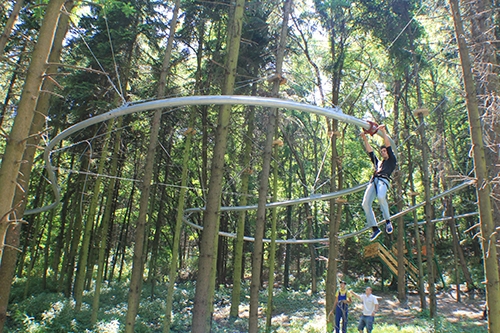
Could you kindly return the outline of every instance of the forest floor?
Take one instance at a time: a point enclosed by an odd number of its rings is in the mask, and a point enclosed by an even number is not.
[[[74,300],[66,298],[63,294],[44,290],[36,286],[41,284],[41,280],[33,284],[33,291],[28,298],[24,297],[25,283],[16,283],[11,294],[12,299],[5,333],[17,333],[34,332],[38,333],[61,332],[117,333],[123,331],[124,327],[128,295],[128,286],[127,282],[117,283],[102,290],[98,325],[94,326],[89,322],[93,297],[92,291],[84,296],[84,304],[81,311],[74,311]],[[427,311],[420,311],[420,300],[417,293],[409,292],[407,301],[403,304],[398,301],[396,291],[374,289],[374,295],[379,297],[380,309],[376,317],[373,333],[487,333],[487,321],[482,318],[485,301],[484,292],[477,292],[473,296],[463,292],[461,302],[456,302],[456,293],[453,289],[437,290],[437,317],[431,320]],[[272,333],[332,333],[326,329],[324,287],[317,294],[306,290],[291,290],[275,289],[273,298]],[[221,286],[216,292],[212,328],[212,333],[248,333],[249,303],[249,285],[244,283],[238,318],[230,318],[231,294],[232,289]],[[136,332],[153,333],[162,332],[165,310],[166,287],[157,286],[156,297],[143,296],[136,324]],[[195,285],[190,282],[177,285],[174,297],[174,314],[171,332],[184,333],[188,332],[192,319],[192,311],[195,294]],[[358,333],[357,325],[361,312],[361,303],[356,300],[349,308],[348,333]],[[266,312],[268,301],[266,290],[262,290],[259,296],[259,322],[260,332],[265,332]],[[143,295],[147,295],[150,291],[151,286],[144,285]],[[358,293],[365,289],[363,285],[352,287]]]
[[[461,298],[461,302],[457,302],[455,290],[447,292],[443,291],[437,293],[437,313],[449,322],[454,323],[461,321],[475,322],[479,326],[487,327],[487,321],[483,319],[483,313],[485,302],[484,296],[480,295],[476,295],[472,298],[462,294]],[[408,300],[406,304],[401,304],[394,293],[380,293],[376,295],[382,297],[379,301],[380,303],[380,315],[386,323],[398,325],[411,324],[416,318],[420,316],[420,298],[417,292],[408,295]],[[358,303],[355,310],[361,312],[361,305]]]
[[[483,319],[483,312],[485,301],[484,295],[476,294],[472,297],[462,292],[461,302],[457,302],[455,291],[451,289],[447,291],[437,291],[437,303],[438,321],[434,322],[420,310],[420,299],[418,293],[409,293],[405,304],[398,301],[396,292],[385,292],[377,291],[373,293],[379,297],[379,304],[380,308],[374,327],[373,333],[402,332],[437,332],[441,333],[448,332],[487,332],[487,321]],[[324,297],[319,296],[306,305],[307,302],[304,298],[302,304],[310,308],[296,311],[285,311],[273,314],[273,322],[274,332],[325,332],[325,322]],[[349,322],[348,333],[357,332],[356,328],[361,311],[361,304],[356,300],[349,310]],[[231,332],[244,332],[244,330],[237,330],[238,324],[233,326],[227,322],[228,308],[215,314],[214,318],[221,328],[232,328]],[[248,320],[248,306],[241,306],[239,318],[244,321]],[[240,323],[240,328],[246,327],[244,323]],[[265,317],[265,313],[261,313],[261,317]]]

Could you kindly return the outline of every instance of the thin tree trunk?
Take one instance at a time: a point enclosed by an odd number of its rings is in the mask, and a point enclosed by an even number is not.
[[[154,164],[154,157],[158,140],[158,136],[162,111],[161,109],[155,112],[151,122],[150,142],[148,147],[144,169],[144,172],[139,203],[139,213],[136,224],[135,233],[135,242],[133,258],[132,274],[129,289],[125,331],[127,333],[133,333],[135,329],[135,323],[140,301],[141,292],[143,280],[144,265],[145,259],[144,250],[146,242],[146,228],[149,198]]]
[[[420,232],[420,226],[419,226],[416,212],[415,209],[412,213],[414,230],[415,245],[417,261],[418,273],[418,289],[420,301],[421,310],[427,309],[427,306],[425,293],[424,274],[422,252],[422,246]],[[412,146],[413,146],[409,140],[407,140],[406,145],[406,149],[409,153],[407,154],[408,158],[408,179],[410,187],[412,207],[416,205],[416,195],[413,175],[414,169],[412,155]],[[405,114],[404,120],[405,126],[404,137],[407,137],[409,128],[408,123],[408,110],[405,110]]]
[[[99,194],[101,191],[102,177],[97,175],[94,185],[92,198],[89,206],[87,218],[84,229],[82,242],[80,250],[79,259],[77,268],[73,295],[75,300],[75,311],[79,312],[81,308],[86,274],[88,260],[89,258],[91,239],[94,227],[95,219],[98,212],[98,201],[100,197]],[[108,151],[112,130],[113,119],[108,122],[108,128],[104,140],[104,145],[101,152],[97,172],[98,175],[103,174],[105,164],[107,160]]]
[[[67,185],[67,190],[65,194],[61,200],[62,204],[61,210],[60,219],[59,231],[55,241],[55,245],[53,248],[53,256],[51,266],[53,273],[52,279],[52,283],[56,290],[61,291],[58,288],[58,284],[60,269],[60,264],[62,253],[66,252],[63,250],[68,243],[65,238],[67,233],[66,230],[65,232],[68,219],[68,206],[72,199],[71,197],[75,192],[75,188],[73,180],[72,173],[69,173],[66,181]],[[74,154],[70,164],[70,169],[72,169],[74,164]]]
[[[397,256],[398,274],[397,278],[398,300],[402,303],[406,303],[407,299],[406,290],[406,268],[404,263],[405,261],[405,223],[403,217],[399,217],[397,220],[398,229],[397,240]],[[400,114],[399,103],[401,96],[401,80],[396,80],[394,84],[394,102],[393,106],[394,118],[394,133],[395,145],[398,146],[400,133],[399,124],[399,116]],[[398,212],[403,211],[402,188],[402,176],[401,165],[395,172],[396,196],[397,200],[396,201]]]
[[[329,241],[328,258],[327,277],[325,289],[326,294],[325,298],[326,322],[328,331],[333,331],[335,320],[334,305],[337,283],[338,267],[337,262],[339,254],[339,242],[338,233],[342,215],[342,204],[332,199],[330,202],[330,210],[329,217],[330,221],[329,226]],[[337,148],[337,139],[336,135],[331,135],[331,142],[332,152],[331,159],[331,167],[332,165],[331,175],[330,192],[334,192],[342,189],[343,179],[342,170],[339,159]],[[333,119],[331,129],[334,134],[338,130],[338,121]],[[334,181],[338,177],[337,183]]]
[[[0,115],[0,128],[2,125],[9,106],[11,100],[14,94],[14,87],[16,82],[19,75],[17,70],[14,70],[11,77],[9,81],[9,85],[6,92],[4,101],[1,108]],[[16,62],[16,67],[20,67],[23,62],[25,57],[26,57],[25,52],[28,43],[23,43],[20,53]]]
[[[272,154],[272,147],[276,123],[277,114],[277,108],[270,108],[268,115],[268,127],[266,133],[266,139],[264,147],[263,159],[263,163],[259,188],[259,193],[254,246],[252,258],[252,273],[250,291],[249,332],[250,333],[257,333],[259,330],[258,322],[259,306],[259,293],[261,285],[261,278],[263,255],[263,239],[265,227],[266,215],[266,203],[268,190],[270,169],[270,165]]]
[[[278,112],[277,108],[270,108],[268,114],[269,120],[266,132],[266,139],[264,147],[263,161],[259,190],[254,249],[252,259],[252,273],[250,295],[249,324],[249,333],[257,333],[259,329],[258,321],[259,303],[258,299],[261,282],[261,277],[263,257],[263,239],[265,227],[266,215],[266,199],[268,192],[270,168],[274,138],[277,124]],[[277,51],[276,60],[276,78],[273,83],[271,96],[278,97],[281,79],[283,72],[283,63],[288,35],[288,22],[292,6],[292,0],[285,0],[283,7],[283,19]],[[274,265],[275,246],[271,246],[272,256],[272,264]],[[268,312],[267,330],[269,330],[271,318]],[[271,295],[273,285],[269,285]],[[271,309],[273,304],[268,304]],[[276,233],[274,229],[274,237]],[[272,269],[273,274],[275,269]]]
[[[246,211],[241,211],[239,215],[236,229],[237,235],[235,242],[234,259],[233,286],[231,302],[230,317],[234,318],[238,317],[241,291],[241,280],[244,267],[243,260],[244,239],[245,227]],[[247,131],[244,140],[243,160],[242,165],[245,169],[242,175],[241,184],[241,199],[239,203],[240,206],[247,206],[247,198],[250,176],[252,172],[251,165],[250,166],[252,148],[255,113],[255,107],[251,106],[250,105],[247,117]],[[253,86],[253,95],[256,91],[256,85]]]
[[[150,141],[144,170],[143,183],[140,200],[140,208],[136,231],[136,241],[134,249],[134,259],[129,293],[127,315],[125,333],[134,333],[135,321],[139,305],[142,285],[145,258],[146,224],[146,217],[148,210],[149,196],[153,171],[155,156],[161,117],[163,110],[159,109],[154,114],[151,125],[151,130]],[[169,72],[173,41],[177,24],[177,18],[179,7],[179,0],[176,0],[173,15],[174,15],[170,25],[170,33],[160,75],[157,97],[164,97],[166,89],[166,80]]]
[[[99,309],[100,293],[102,282],[104,276],[103,272],[105,263],[105,252],[107,248],[108,240],[108,231],[112,213],[112,204],[113,204],[115,188],[117,180],[114,176],[116,175],[118,167],[118,160],[121,141],[123,117],[120,117],[116,122],[116,127],[118,130],[114,138],[114,142],[113,155],[111,159],[111,165],[109,171],[110,176],[112,177],[109,181],[106,193],[106,202],[100,229],[99,238],[97,241],[99,251],[97,260],[98,266],[93,299],[92,303],[91,322],[93,325],[97,322],[97,318]],[[114,128],[115,121],[113,120],[108,123],[110,130]]]
[[[81,173],[78,178],[78,180],[75,185],[78,188],[77,195],[73,197],[73,204],[69,207],[73,207],[74,215],[71,227],[68,230],[66,238],[66,244],[69,244],[69,249],[64,253],[68,254],[64,256],[63,267],[63,272],[61,275],[59,287],[63,290],[66,296],[70,298],[73,283],[74,269],[76,257],[80,242],[83,222],[82,201],[81,199],[86,191],[85,188],[86,177],[85,173]],[[87,153],[82,158],[81,171],[87,171],[89,166],[89,158]]]
[[[231,111],[231,106],[225,105],[220,107],[217,127],[215,135],[215,143],[207,198],[206,209],[204,215],[203,230],[200,243],[200,254],[192,324],[192,333],[198,333],[209,332],[211,325],[211,314],[213,310],[213,302],[215,283],[215,269],[217,254],[220,204],[225,161],[225,156]],[[222,93],[229,95],[233,94],[239,52],[245,0],[235,0],[229,25],[226,61],[225,65],[226,75]]]
[[[495,226],[493,218],[493,207],[490,196],[492,192],[491,181],[488,172],[486,161],[484,142],[474,80],[462,22],[459,5],[457,0],[450,0],[453,16],[456,35],[462,68],[471,137],[474,162],[474,167],[480,219],[481,236],[483,248],[483,257],[486,282],[486,296],[488,311],[488,324],[490,332],[500,332],[500,293],[499,268],[497,255]]]
[[[18,260],[17,267],[17,276],[22,277],[25,264],[26,255],[29,253],[29,249],[33,249],[34,239],[36,238],[40,217],[38,216],[34,216],[27,226],[25,232],[23,236],[24,240],[24,245],[22,249],[22,252]],[[36,207],[45,201],[45,193],[44,191],[46,179],[43,177],[39,177],[38,181],[38,185],[36,188],[36,192],[32,194],[34,195],[33,206]],[[16,197],[22,198],[22,194],[19,194],[16,190]],[[20,167],[22,171],[24,166],[24,165]],[[18,209],[22,210],[22,206]],[[26,171],[30,172],[29,170]]]
[[[165,310],[165,317],[163,331],[165,333],[169,333],[172,320],[173,296],[175,283],[177,276],[180,243],[183,220],[185,201],[187,187],[189,166],[188,163],[191,158],[191,148],[194,132],[194,125],[196,114],[194,107],[191,112],[188,128],[189,129],[185,132],[186,138],[184,149],[182,165],[181,184],[177,208],[177,212],[174,236],[172,247],[172,253],[169,273],[168,277],[169,277]]]
[[[269,332],[271,331],[273,304],[274,281],[275,275],[275,263],[276,253],[277,221],[277,208],[272,208],[271,225],[271,242],[269,248],[269,270],[268,289],[268,293],[266,313],[266,331]],[[279,166],[277,162],[278,158],[278,151],[279,145],[275,143],[274,148],[274,161],[273,172],[272,201],[275,202],[277,201],[278,193],[278,170]],[[275,137],[277,140],[277,132]]]
[[[435,318],[437,314],[437,304],[435,284],[435,273],[433,260],[434,254],[434,226],[431,222],[432,216],[432,204],[430,200],[431,196],[430,189],[430,179],[429,172],[427,142],[425,134],[425,126],[423,118],[423,113],[419,111],[418,116],[420,125],[419,128],[421,140],[421,146],[423,159],[422,168],[422,180],[424,185],[425,197],[425,203],[426,237],[427,263],[429,297],[429,314],[431,318]]]
[[[284,271],[283,275],[284,275],[283,283],[286,290],[289,288],[290,276],[292,256],[291,250],[292,248],[291,244],[287,243],[285,249],[285,258]],[[293,223],[292,222],[292,207],[287,205],[286,210],[286,239],[292,238],[292,231],[291,233]],[[288,198],[292,198],[293,176],[289,173],[288,177],[288,181],[287,188]],[[291,155],[288,162],[290,171],[293,163]]]
[[[453,215],[453,207],[451,197],[445,197],[446,212],[446,216],[451,217],[448,223],[450,228],[450,232],[453,236],[453,248],[452,246],[453,253],[455,270],[456,294],[456,298],[457,302],[461,302],[460,278],[459,261],[458,249],[458,245],[455,240],[457,238],[455,234],[456,232],[456,227],[455,225],[456,221]]]
[[[127,240],[128,231],[130,222],[130,217],[134,200],[135,194],[136,186],[132,186],[127,203],[126,211],[125,216],[121,225],[120,233],[118,239],[112,261],[112,266],[109,272],[107,279],[109,281],[113,281],[116,266],[121,256],[123,262],[123,254],[125,251]],[[137,155],[134,158],[135,163],[133,164],[136,166],[134,170],[133,179],[137,179],[138,169]],[[121,280],[121,266],[119,272],[119,277],[116,279]]]
[[[15,3],[11,13],[5,25],[4,30],[0,36],[0,55],[3,55],[4,50],[11,33],[11,32],[18,17],[20,11],[24,3],[24,0],[17,0]]]

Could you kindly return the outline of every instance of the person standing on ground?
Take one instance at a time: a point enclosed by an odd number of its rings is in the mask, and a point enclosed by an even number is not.
[[[379,307],[377,297],[372,294],[372,287],[366,287],[365,294],[359,295],[353,292],[352,291],[352,295],[361,300],[363,304],[362,305],[362,315],[359,322],[358,327],[359,332],[362,333],[366,326],[366,333],[371,333],[373,328],[374,321],[375,315],[378,311]]]
[[[340,321],[342,318],[342,333],[347,333],[348,317],[348,305],[352,302],[351,293],[346,287],[346,282],[341,280],[340,284],[340,288],[336,292],[335,296],[335,300],[333,308],[335,309],[335,333],[340,333]]]
[[[383,161],[379,161],[375,155],[373,149],[368,141],[365,132],[361,132],[361,137],[364,143],[365,148],[374,166],[374,173],[367,188],[366,188],[362,204],[364,210],[366,215],[367,221],[366,226],[372,228],[372,234],[369,241],[374,241],[381,233],[380,229],[378,228],[376,218],[371,205],[376,197],[379,203],[386,225],[386,232],[390,235],[393,231],[393,227],[390,218],[390,214],[387,199],[387,191],[390,185],[390,176],[395,169],[397,161],[392,149],[390,140],[387,135],[385,125],[381,125],[376,129],[381,131],[384,141],[384,145],[380,147],[380,153]]]

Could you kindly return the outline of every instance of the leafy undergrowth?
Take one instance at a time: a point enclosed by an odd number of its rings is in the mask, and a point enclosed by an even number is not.
[[[100,300],[100,308],[97,325],[92,326],[90,322],[93,293],[88,291],[84,296],[84,301],[81,311],[75,313],[73,300],[68,300],[63,294],[43,291],[35,289],[27,299],[21,299],[24,289],[24,281],[17,281],[13,289],[7,324],[5,332],[34,332],[38,333],[53,332],[86,332],[117,333],[123,331],[127,307],[128,284],[124,283],[115,283],[108,287],[102,289]],[[426,314],[410,308],[400,312],[390,301],[390,295],[385,295],[385,308],[377,318],[373,333],[389,333],[396,332],[415,333],[440,332],[457,333],[461,332],[476,333],[487,332],[486,325],[477,319],[464,317],[459,320],[451,320],[449,312],[431,321]],[[321,293],[314,295],[306,291],[275,291],[273,312],[273,332],[289,332],[306,333],[325,332],[324,297]],[[249,286],[244,284],[239,317],[235,319],[229,319],[231,288],[220,287],[216,292],[215,307],[211,332],[247,332],[249,308],[248,303]],[[151,298],[151,286],[145,285],[134,332],[162,332],[165,313],[166,286],[155,287],[155,297]],[[172,332],[190,332],[195,285],[190,281],[176,286],[174,297]],[[356,328],[360,305],[352,307],[348,328],[348,332],[358,332]],[[267,292],[263,291],[260,300],[262,311],[260,326],[265,327],[265,315],[267,300]]]

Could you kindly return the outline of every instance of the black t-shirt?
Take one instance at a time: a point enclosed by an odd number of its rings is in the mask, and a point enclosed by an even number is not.
[[[381,177],[389,179],[393,171],[395,170],[397,161],[391,146],[387,146],[388,160],[384,160],[380,163],[373,151],[368,153],[373,164],[375,169],[373,176]]]

